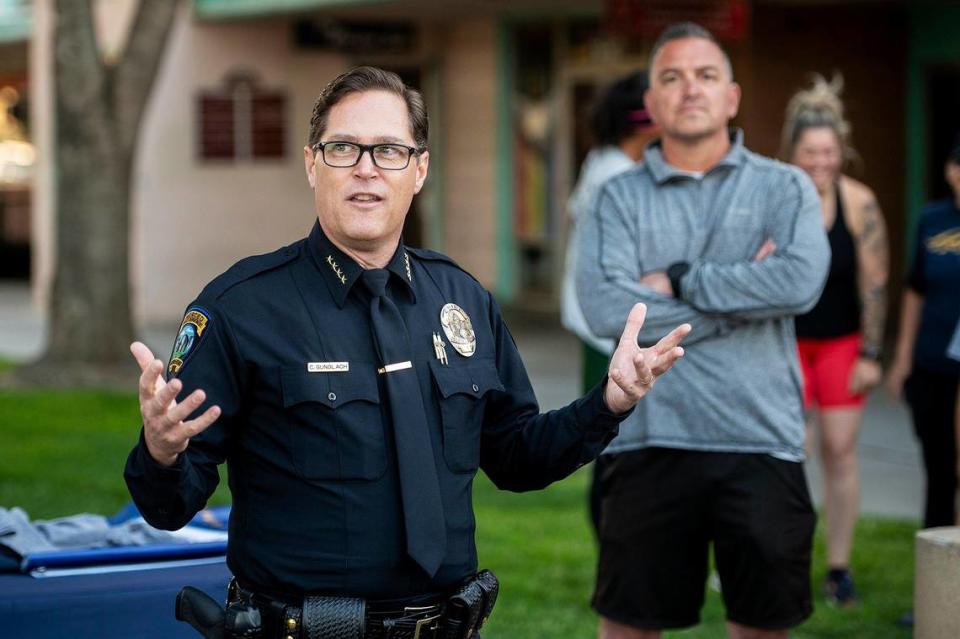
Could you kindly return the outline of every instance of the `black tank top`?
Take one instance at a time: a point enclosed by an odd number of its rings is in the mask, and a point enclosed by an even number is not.
[[[843,202],[838,185],[835,189],[836,201],[836,211],[835,220],[828,234],[832,257],[828,276],[824,290],[816,306],[810,312],[795,317],[796,331],[798,337],[823,339],[837,337],[860,331],[860,300],[857,282],[857,270],[856,253],[853,239],[845,223]]]

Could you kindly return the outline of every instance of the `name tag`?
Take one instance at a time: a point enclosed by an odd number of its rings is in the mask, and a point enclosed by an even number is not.
[[[313,373],[345,372],[349,371],[349,362],[309,362],[307,365],[307,371]]]

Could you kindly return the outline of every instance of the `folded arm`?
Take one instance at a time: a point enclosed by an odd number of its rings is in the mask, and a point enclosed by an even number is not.
[[[703,260],[692,261],[687,272],[679,280],[679,290],[676,295],[704,313],[716,313],[743,320],[757,320],[801,314],[814,306],[822,291],[830,261],[829,245],[823,228],[819,197],[809,179],[798,170],[791,172],[789,183],[784,185],[779,211],[786,224],[774,231],[772,239],[777,249],[763,260],[750,259],[729,263],[714,263]]]
[[[639,337],[639,343],[644,346],[651,346],[681,323],[689,323],[693,331],[683,340],[687,345],[728,332],[733,324],[724,318],[709,314],[695,308],[688,302],[667,296],[642,283],[644,256],[640,255],[635,238],[638,232],[634,217],[605,189],[599,198],[596,209],[582,219],[579,242],[576,278],[578,298],[585,317],[592,330],[599,336],[618,339],[624,328],[624,321],[635,303],[644,303],[647,308],[647,317]]]

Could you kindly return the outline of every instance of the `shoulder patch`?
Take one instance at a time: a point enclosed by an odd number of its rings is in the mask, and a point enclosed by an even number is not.
[[[190,306],[180,326],[170,358],[168,368],[168,375],[172,377],[178,374],[191,354],[195,351],[204,333],[209,327],[211,323],[211,314],[200,306]]]
[[[423,248],[417,248],[405,246],[405,250],[409,253],[411,253],[424,260],[437,261],[442,261],[453,265],[463,270],[453,259],[448,256],[432,250]]]
[[[295,243],[269,253],[245,258],[236,263],[225,272],[210,282],[203,290],[200,297],[210,297],[216,299],[232,287],[259,274],[279,267],[297,258],[301,253],[301,249],[306,240],[301,240]]]
[[[411,253],[421,260],[446,263],[452,266],[459,271],[465,274],[482,286],[475,276],[460,265],[453,259],[446,255],[429,249],[405,247],[408,253]]]

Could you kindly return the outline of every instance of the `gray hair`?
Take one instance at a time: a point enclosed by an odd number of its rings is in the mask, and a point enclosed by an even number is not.
[[[680,39],[691,38],[703,39],[711,42],[719,48],[722,54],[727,72],[731,81],[734,77],[732,64],[728,55],[724,48],[712,33],[701,25],[687,21],[673,24],[662,31],[654,43],[649,58],[649,72],[652,74],[653,63],[663,47],[669,42]],[[653,78],[651,74],[650,80],[652,85]]]

